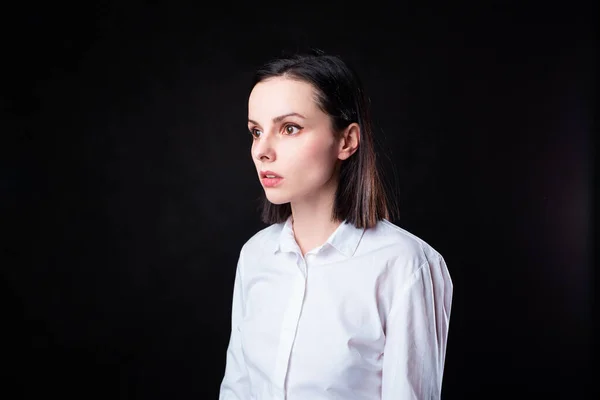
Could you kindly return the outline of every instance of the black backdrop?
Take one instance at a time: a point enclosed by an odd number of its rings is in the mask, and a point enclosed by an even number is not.
[[[437,5],[417,1],[384,8],[369,2],[354,6],[310,6],[299,3],[269,6],[220,4],[211,8],[149,5],[139,2],[98,4],[23,6],[3,12],[4,37],[1,160],[3,343],[3,398],[34,398],[55,393],[63,398],[216,399],[224,368],[235,266],[240,246],[262,226],[257,210],[261,189],[253,171],[245,122],[249,80],[254,67],[281,52],[316,47],[341,56],[359,72],[371,99],[384,172],[396,189],[401,215],[395,222],[426,240],[445,256],[455,285],[443,391],[445,400],[476,396],[583,398],[591,386],[592,167],[593,9],[570,1],[569,6],[515,2]]]

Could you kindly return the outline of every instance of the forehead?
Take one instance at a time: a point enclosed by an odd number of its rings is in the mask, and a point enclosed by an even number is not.
[[[296,112],[306,116],[313,114],[319,110],[315,102],[315,92],[313,86],[307,82],[281,77],[275,77],[259,83],[254,87],[249,97],[248,108],[249,116],[261,119],[264,118],[270,118],[292,112]]]

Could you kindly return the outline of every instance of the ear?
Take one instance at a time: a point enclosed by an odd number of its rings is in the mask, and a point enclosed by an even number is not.
[[[348,159],[351,155],[355,153],[360,143],[360,126],[356,123],[352,123],[344,130],[343,134],[340,139],[338,154],[338,159],[343,160]]]

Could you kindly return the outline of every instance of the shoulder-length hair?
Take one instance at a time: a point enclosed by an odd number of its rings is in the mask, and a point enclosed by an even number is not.
[[[332,220],[345,220],[358,228],[372,228],[380,219],[390,219],[390,211],[395,215],[395,210],[391,209],[376,163],[372,125],[368,105],[361,82],[352,69],[337,56],[327,55],[320,51],[313,54],[298,54],[271,60],[255,72],[252,87],[261,82],[274,77],[284,77],[306,82],[312,85],[316,94],[315,100],[320,109],[331,118],[334,134],[340,134],[352,123],[357,123],[360,128],[360,139],[357,151],[342,163],[340,167],[338,186],[336,191],[332,216]],[[261,220],[267,224],[280,223],[286,221],[291,214],[291,204],[287,203],[278,205],[272,203],[264,196],[262,204]]]

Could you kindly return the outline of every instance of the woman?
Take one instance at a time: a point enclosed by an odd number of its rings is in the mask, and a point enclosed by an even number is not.
[[[318,54],[276,59],[258,70],[248,104],[248,128],[253,138],[251,154],[266,196],[262,214],[263,221],[270,225],[247,240],[240,252],[233,292],[231,335],[227,353],[225,374],[220,388],[220,400],[239,399],[440,399],[453,287],[444,259],[427,243],[390,222],[386,197],[376,167],[372,133],[367,104],[359,81],[342,60],[333,56]]]

